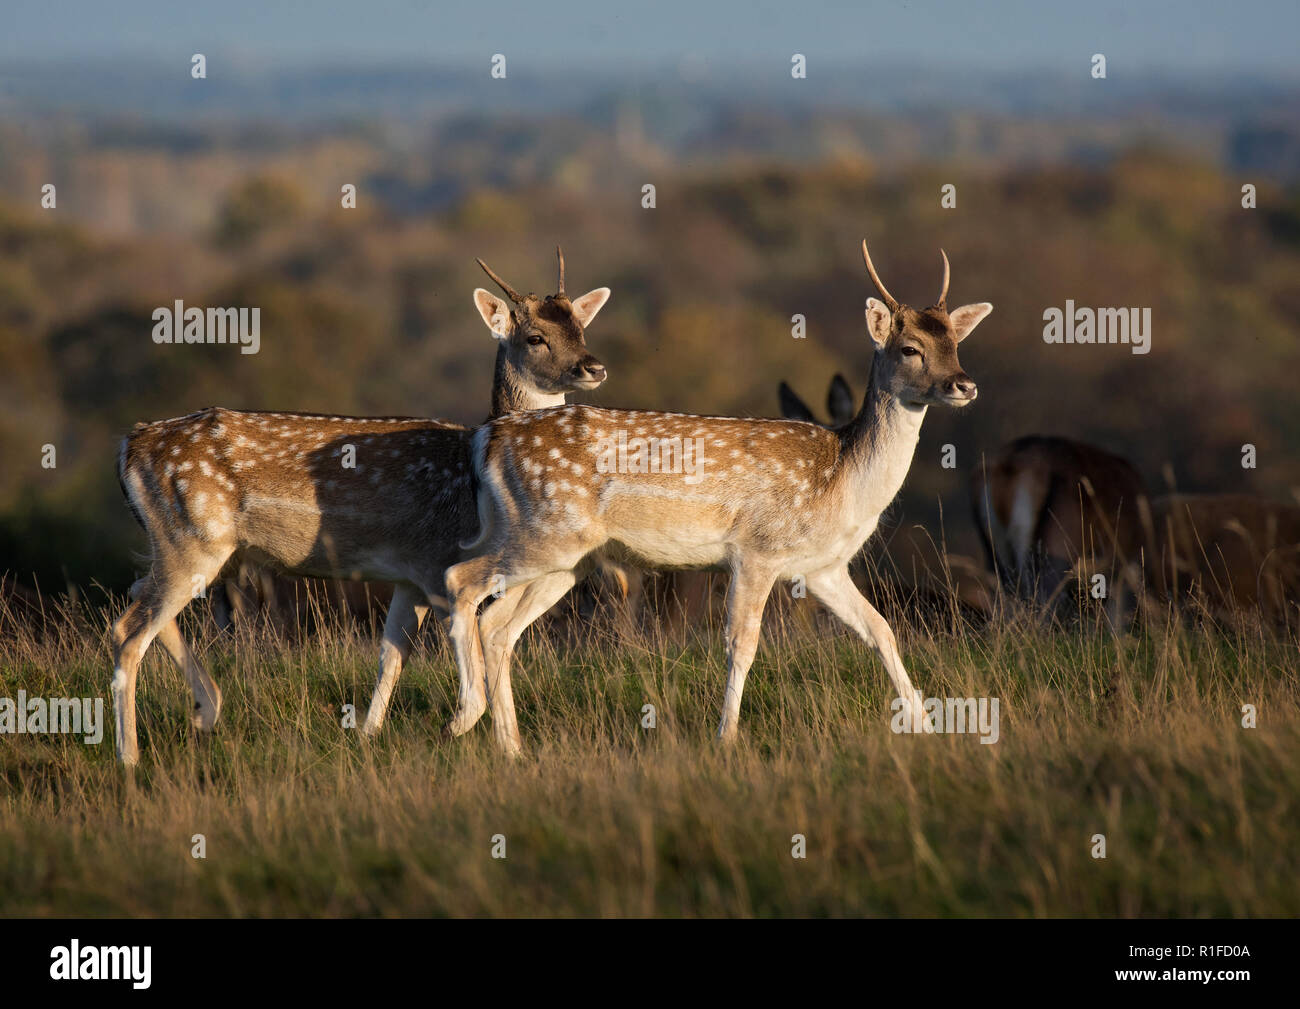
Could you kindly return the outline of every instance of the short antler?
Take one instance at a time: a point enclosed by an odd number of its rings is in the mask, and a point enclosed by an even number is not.
[[[478,264],[483,270],[507,295],[511,300],[517,304],[522,302],[524,298],[502,279],[480,258],[476,259]]]
[[[565,295],[565,262],[561,247],[557,244],[558,276],[558,289],[557,294],[561,295]]]
[[[941,254],[943,261],[943,282],[941,291],[938,299],[935,306],[946,311],[946,297],[948,292],[950,276],[950,265],[945,251],[941,248]]]
[[[867,270],[876,288],[882,299],[891,310],[895,312],[899,311],[899,303],[887,290],[880,279],[870,257],[865,238],[862,244],[862,251]]]

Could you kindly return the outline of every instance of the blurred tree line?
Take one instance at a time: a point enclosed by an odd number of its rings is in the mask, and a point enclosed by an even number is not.
[[[552,291],[554,244],[565,246],[571,292],[609,285],[614,297],[587,334],[590,346],[610,367],[610,380],[589,402],[705,413],[775,414],[780,379],[819,405],[834,371],[843,371],[860,397],[869,363],[862,303],[872,292],[857,248],[864,236],[892,293],[921,307],[938,294],[941,245],[954,264],[950,304],[990,300],[996,311],[962,350],[963,364],[980,385],[980,400],[966,412],[932,411],[898,511],[937,530],[941,513],[950,548],[974,553],[965,477],[983,453],[1024,432],[1064,433],[1128,454],[1157,488],[1169,473],[1183,490],[1251,491],[1288,499],[1300,488],[1300,424],[1291,384],[1300,364],[1300,193],[1261,183],[1256,211],[1241,206],[1241,180],[1181,154],[1139,146],[1093,167],[935,164],[884,171],[857,150],[810,166],[743,158],[655,167],[656,208],[640,205],[645,170],[616,165],[594,180],[578,149],[544,173],[483,181],[466,172],[456,192],[421,210],[384,202],[379,192],[406,192],[396,174],[358,153],[355,140],[329,183],[316,146],[303,172],[283,160],[232,174],[213,213],[190,230],[147,229],[125,236],[65,223],[70,215],[0,205],[0,569],[50,590],[97,581],[118,590],[128,585],[143,543],[114,478],[117,443],[134,422],[179,415],[207,405],[341,413],[436,415],[473,424],[486,414],[495,347],[469,296],[486,281],[473,261],[479,255],[521,290]],[[154,345],[151,312],[178,299],[188,306],[260,306],[261,351],[247,356],[230,346]],[[1081,306],[1152,308],[1152,352],[1140,357],[1123,346],[1054,346],[1043,342],[1043,311],[1071,299]],[[358,210],[340,208],[339,183],[358,185]],[[1258,469],[1240,467],[1244,443],[1258,446]],[[957,209],[940,208],[940,188],[957,185]],[[941,447],[956,446],[957,470],[941,468]],[[791,336],[796,313],[807,318],[806,339]],[[41,466],[45,445],[55,446],[57,466]]]

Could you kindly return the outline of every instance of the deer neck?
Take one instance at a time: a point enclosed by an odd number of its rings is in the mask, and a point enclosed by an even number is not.
[[[850,486],[848,499],[873,515],[878,515],[898,493],[906,477],[917,445],[922,424],[928,407],[907,405],[885,387],[878,362],[873,360],[871,376],[861,409],[855,418],[842,432],[842,477]]]
[[[542,393],[510,362],[503,343],[498,348],[495,368],[490,420],[509,413],[532,410],[564,405],[566,401],[563,393]]]

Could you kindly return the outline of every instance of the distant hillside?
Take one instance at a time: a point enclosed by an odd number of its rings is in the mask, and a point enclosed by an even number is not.
[[[557,185],[582,192],[653,182],[663,171],[676,175],[754,161],[797,167],[863,163],[887,171],[928,165],[989,172],[1039,166],[1104,167],[1139,145],[1212,164],[1256,182],[1300,180],[1300,84],[1262,78],[1127,78],[932,70],[917,74],[891,66],[827,67],[798,82],[764,62],[704,64],[686,77],[677,69],[537,74],[523,67],[496,81],[480,66],[346,66],[300,69],[261,67],[213,55],[210,77],[196,82],[181,68],[146,62],[7,65],[0,69],[0,189],[20,204],[49,182],[59,184],[66,216],[107,234],[195,233],[211,226],[231,186],[251,173],[282,172],[324,200],[336,192],[340,177],[368,182],[368,198],[401,215],[447,210],[483,184],[498,188]]]
[[[588,336],[612,374],[596,401],[610,405],[772,415],[780,379],[818,403],[833,372],[843,370],[860,396],[869,362],[861,306],[870,289],[857,248],[867,235],[889,286],[902,298],[929,303],[938,287],[941,244],[953,260],[952,301],[990,300],[997,309],[961,354],[982,389],[979,403],[962,414],[933,412],[902,500],[901,515],[934,524],[941,502],[951,544],[962,550],[974,545],[965,502],[965,474],[982,452],[1030,430],[1075,434],[1127,453],[1157,485],[1167,462],[1182,489],[1253,490],[1284,498],[1300,487],[1300,428],[1291,381],[1300,363],[1300,196],[1262,184],[1257,211],[1240,208],[1240,180],[1206,164],[1148,150],[1125,154],[1104,168],[1037,167],[968,171],[951,164],[891,172],[862,161],[810,167],[748,162],[657,171],[658,208],[643,210],[634,174],[575,184],[564,168],[535,185],[507,175],[499,186],[464,186],[440,209],[398,214],[375,196],[365,170],[380,157],[362,143],[337,141],[357,159],[361,210],[339,210],[332,182],[313,190],[285,163],[310,163],[320,150],[308,145],[273,172],[233,176],[210,220],[194,233],[110,238],[68,223],[69,214],[0,207],[0,569],[39,573],[44,583],[127,580],[140,539],[121,501],[112,468],[116,441],[136,420],[174,416],[214,402],[236,407],[442,415],[473,423],[486,411],[494,344],[470,303],[480,255],[520,288],[544,291],[553,283],[552,246],[565,243],[571,289],[610,285],[614,296]],[[191,305],[256,305],[262,309],[262,350],[253,357],[223,346],[171,347],[152,343],[150,312],[179,298]],[[1123,347],[1049,346],[1042,341],[1043,311],[1069,299],[1082,306],[1149,306],[1154,329],[1152,353],[1138,357]],[[958,185],[958,209],[939,209],[939,187],[950,180]],[[1240,468],[1241,445],[1257,445],[1259,468]],[[116,174],[132,178],[141,163],[122,153]],[[956,446],[958,470],[940,468],[940,449]],[[790,336],[795,313],[807,317],[807,340]],[[45,444],[57,446],[57,469],[40,466]],[[154,197],[184,202],[178,190]]]

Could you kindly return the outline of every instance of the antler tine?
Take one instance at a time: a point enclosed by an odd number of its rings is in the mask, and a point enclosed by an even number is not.
[[[862,251],[867,270],[879,294],[890,309],[895,312],[899,310],[899,304],[887,290],[880,279],[870,257],[865,238],[862,244]]]
[[[558,294],[562,295],[565,294],[565,262],[561,247],[557,244],[556,250],[558,263]]]
[[[942,288],[936,306],[941,309],[946,310],[946,297],[948,292],[950,276],[950,265],[945,251],[941,248],[941,254],[943,261],[943,281]]]
[[[522,302],[524,298],[494,272],[480,257],[475,260],[483,270],[507,295],[511,300],[517,304]]]

